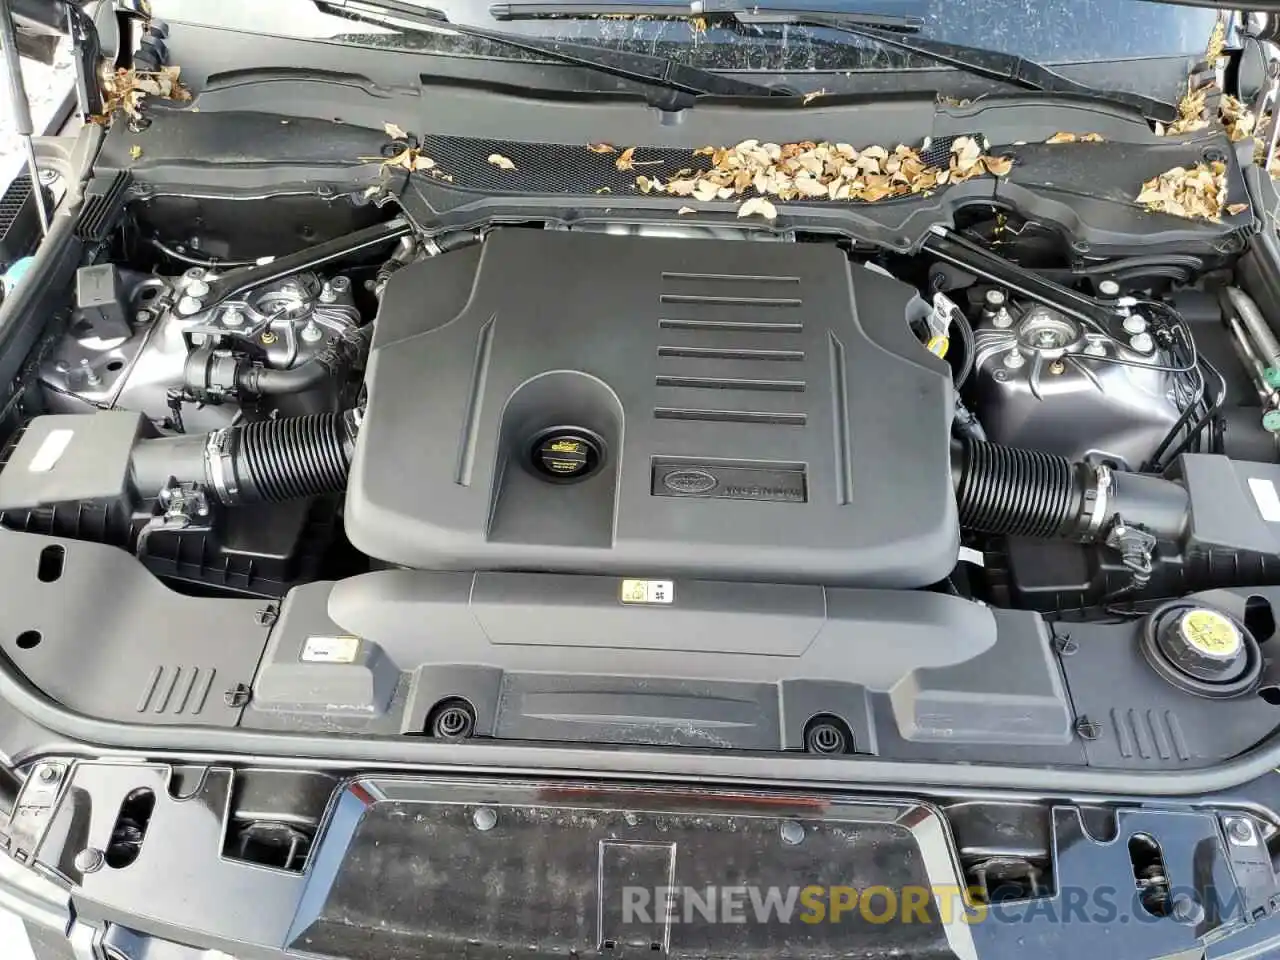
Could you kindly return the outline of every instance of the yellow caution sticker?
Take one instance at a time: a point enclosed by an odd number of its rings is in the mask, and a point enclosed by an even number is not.
[[[1239,632],[1230,619],[1218,612],[1206,609],[1197,609],[1187,613],[1182,617],[1179,627],[1183,637],[1190,646],[1208,655],[1219,657],[1230,657],[1240,650],[1242,642]]]
[[[623,604],[672,604],[674,600],[674,581],[664,580],[624,579],[621,584],[620,599]]]
[[[944,335],[933,335],[927,343],[927,349],[940,358],[945,358],[949,348],[949,338]]]

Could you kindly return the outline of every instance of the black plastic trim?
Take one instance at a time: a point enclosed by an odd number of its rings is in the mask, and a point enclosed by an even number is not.
[[[748,785],[817,788],[858,782],[861,786],[942,787],[949,789],[1007,789],[1073,794],[1107,793],[1134,796],[1188,796],[1228,790],[1271,772],[1280,764],[1280,741],[1261,747],[1218,767],[1172,773],[1126,772],[927,762],[899,762],[857,757],[830,758],[801,754],[574,747],[551,743],[442,742],[411,738],[366,738],[209,728],[181,725],[161,726],[103,721],[62,708],[28,683],[8,658],[0,662],[0,698],[46,731],[78,741],[84,756],[98,756],[97,746],[108,750],[160,752],[178,757],[252,757],[295,766],[352,769],[399,769],[422,773],[587,776],[603,779],[690,780]],[[68,744],[52,744],[12,759],[25,763],[47,754],[67,755]]]

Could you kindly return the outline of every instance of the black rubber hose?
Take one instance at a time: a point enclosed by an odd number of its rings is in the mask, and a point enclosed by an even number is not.
[[[133,450],[131,466],[132,483],[138,495],[151,500],[172,482],[198,484],[225,505],[286,501],[339,492],[345,488],[354,450],[355,428],[351,413],[328,413],[253,422],[201,435],[158,438],[140,441]]]
[[[1073,463],[1059,456],[966,438],[952,444],[952,467],[961,527],[974,532],[1030,538],[1102,540],[1111,520],[1117,516],[1163,540],[1181,540],[1186,531],[1189,517],[1189,497],[1184,485],[1156,476],[1113,470],[1104,491],[1099,469],[1087,463]]]
[[[353,452],[353,438],[344,415],[329,413],[316,415],[255,422],[240,427],[234,458],[235,473],[240,485],[237,502],[279,502],[337,492],[345,489]]]
[[[178,251],[157,238],[148,238],[147,242],[167,257],[173,260],[193,266],[209,269],[233,269],[258,265],[258,260],[208,259]]]
[[[341,382],[359,355],[368,348],[367,338],[371,328],[366,327],[349,331],[342,337],[333,341],[318,355],[292,368],[278,369],[244,364],[236,371],[236,385],[239,390],[255,396],[275,396],[298,393],[318,387],[330,381]]]
[[[1065,458],[1036,451],[971,440],[953,446],[953,469],[961,527],[976,532],[1038,538],[1053,538],[1072,535],[1079,527],[1085,488],[1079,469]]]
[[[1160,269],[1170,267],[1186,269],[1194,274],[1201,272],[1204,268],[1204,260],[1198,256],[1189,254],[1162,254],[1125,257],[1103,262],[1090,264],[1071,270],[1077,276],[1110,276],[1123,271],[1140,271],[1152,268]]]
[[[317,387],[329,381],[333,376],[333,371],[323,359],[317,357],[289,369],[279,369],[251,366],[242,367],[236,378],[238,388],[248,394],[260,396],[274,396],[297,393]]]

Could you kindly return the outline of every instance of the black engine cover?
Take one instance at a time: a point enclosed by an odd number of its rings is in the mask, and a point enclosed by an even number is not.
[[[347,497],[347,533],[358,549],[388,562],[419,568],[575,571],[643,577],[707,577],[900,587],[926,586],[950,573],[958,553],[958,529],[948,452],[953,400],[948,369],[917,342],[907,322],[926,308],[911,286],[851,263],[835,245],[612,237],[598,234],[506,229],[479,245],[408,266],[392,276],[381,305],[367,377],[368,401]]]

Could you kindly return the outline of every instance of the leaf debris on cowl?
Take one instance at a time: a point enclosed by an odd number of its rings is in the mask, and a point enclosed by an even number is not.
[[[1007,176],[1014,166],[1012,157],[989,155],[973,137],[958,137],[951,146],[947,166],[928,165],[917,149],[899,144],[891,150],[876,144],[859,149],[845,142],[809,141],[783,144],[750,139],[729,147],[708,145],[694,151],[695,156],[710,158],[710,169],[683,168],[664,179],[653,176],[637,176],[635,186],[642,194],[659,193],[706,202],[739,198],[751,191],[761,197],[775,197],[784,201],[801,199],[874,202],[885,199],[925,193],[939,186],[986,175]],[[633,156],[632,147],[619,160]]]

